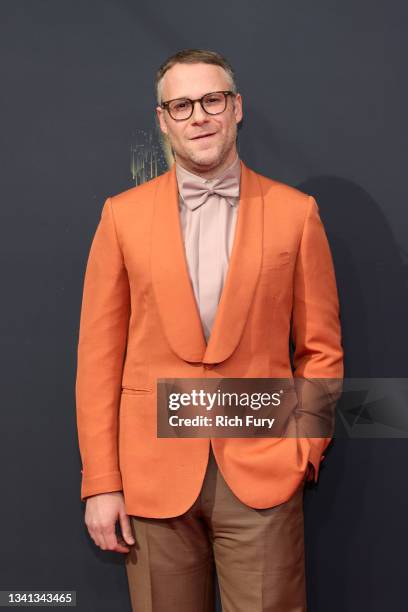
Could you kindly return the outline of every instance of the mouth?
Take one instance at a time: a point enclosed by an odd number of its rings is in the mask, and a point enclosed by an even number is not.
[[[191,139],[192,140],[205,140],[209,138],[210,138],[216,134],[214,133],[209,133],[205,134],[199,135]]]

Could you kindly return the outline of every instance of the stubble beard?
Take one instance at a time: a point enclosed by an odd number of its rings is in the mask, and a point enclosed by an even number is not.
[[[222,163],[229,153],[235,142],[236,142],[236,132],[229,135],[228,139],[224,142],[222,147],[218,148],[212,156],[207,154],[208,149],[202,151],[198,151],[191,149],[186,149],[181,152],[181,155],[173,146],[173,155],[177,154],[181,161],[187,160],[192,165],[198,169],[203,167],[208,168],[212,168],[222,164]]]

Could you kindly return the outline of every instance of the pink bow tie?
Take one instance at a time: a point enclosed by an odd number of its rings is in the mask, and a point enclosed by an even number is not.
[[[236,179],[236,177],[231,175],[232,176],[223,176],[221,180],[216,180],[211,184],[207,184],[199,183],[186,177],[182,182],[181,189],[182,196],[186,206],[192,210],[194,210],[206,202],[209,196],[214,193],[226,198],[230,205],[233,206],[235,202],[234,198],[239,197],[239,183]]]

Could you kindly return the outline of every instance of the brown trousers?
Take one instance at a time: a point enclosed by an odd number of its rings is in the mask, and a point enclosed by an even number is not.
[[[220,473],[210,446],[210,457],[202,488],[197,499],[187,512],[174,518],[161,519],[130,516],[136,543],[125,557],[125,561],[133,612],[215,612],[214,586],[214,562],[217,573],[223,612],[306,612],[305,565],[304,561],[303,482],[289,501],[274,507],[259,510],[248,507],[233,494]]]

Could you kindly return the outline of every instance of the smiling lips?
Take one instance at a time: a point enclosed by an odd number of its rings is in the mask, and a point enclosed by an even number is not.
[[[200,135],[191,139],[195,139],[193,140],[198,139],[209,137],[215,134],[213,133],[210,133],[206,134]]]

